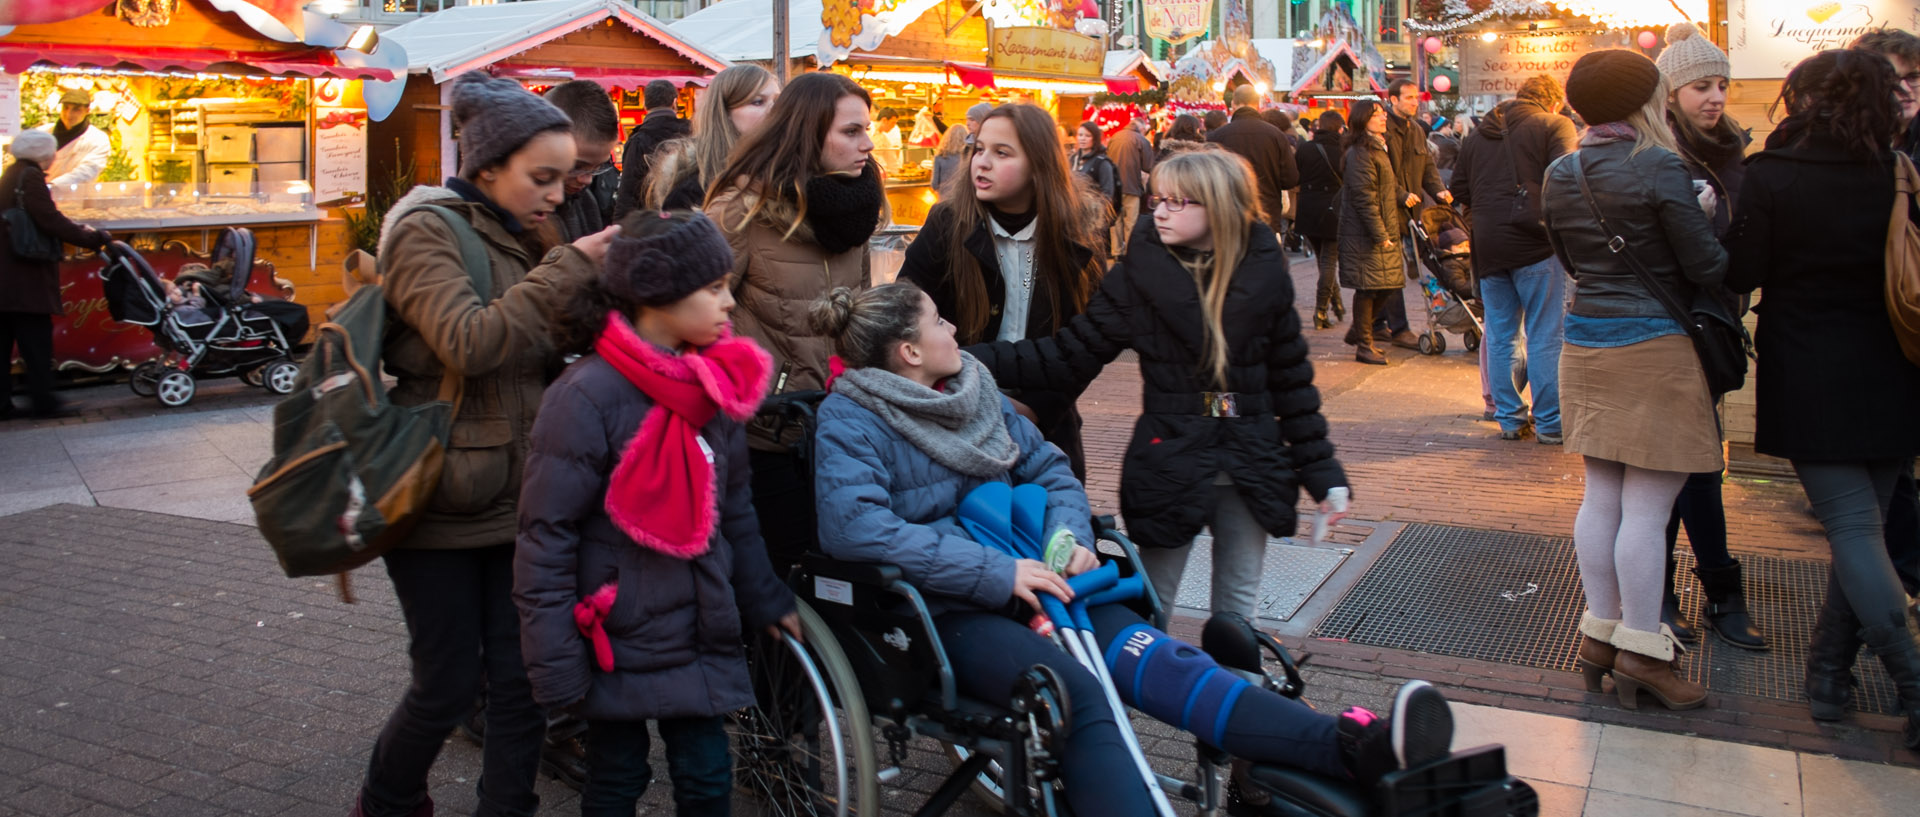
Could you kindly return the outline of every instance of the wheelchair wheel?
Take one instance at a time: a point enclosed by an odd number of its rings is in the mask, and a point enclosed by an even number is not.
[[[805,644],[784,636],[778,640],[756,633],[749,647],[749,664],[759,703],[732,715],[736,786],[763,802],[773,814],[815,817],[877,814],[880,809],[875,742],[871,717],[850,664],[825,622],[802,600],[797,605]]]
[[[1004,768],[998,760],[988,762],[987,767],[976,776],[969,788],[979,801],[995,814],[1008,814],[1004,784]],[[964,747],[947,743],[944,748],[948,759],[956,768],[973,754]],[[1030,792],[1029,802],[1035,804],[1035,810],[1045,811],[1038,790]]]

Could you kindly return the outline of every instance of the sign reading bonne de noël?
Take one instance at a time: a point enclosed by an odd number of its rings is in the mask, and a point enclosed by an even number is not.
[[[1513,96],[1528,78],[1541,74],[1549,74],[1564,83],[1573,65],[1582,55],[1592,51],[1627,46],[1627,34],[1616,33],[1603,35],[1555,35],[1510,37],[1488,42],[1475,38],[1464,40],[1460,45],[1460,81],[1457,92],[1463,95],[1493,94]]]
[[[1844,48],[1863,33],[1884,28],[1920,30],[1920,0],[1865,0],[1858,2],[1837,2],[1833,0],[1728,0],[1729,53],[1734,79],[1783,79],[1795,64],[1821,51]]]
[[[1100,41],[1074,32],[1038,26],[994,28],[991,39],[990,62],[993,67],[1010,70],[1080,76],[1098,76],[1103,69],[1104,53]]]
[[[1177,44],[1204,35],[1208,29],[1212,15],[1212,0],[1142,0],[1147,36],[1173,44]]]

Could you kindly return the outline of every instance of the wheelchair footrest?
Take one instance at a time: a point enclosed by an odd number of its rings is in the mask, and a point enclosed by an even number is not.
[[[1423,766],[1391,773],[1374,789],[1288,767],[1257,765],[1249,769],[1248,780],[1272,797],[1272,803],[1259,811],[1270,817],[1403,817],[1411,815],[1445,815],[1449,817],[1531,817],[1538,814],[1538,797],[1528,784],[1507,774],[1502,746],[1492,745],[1465,750]]]

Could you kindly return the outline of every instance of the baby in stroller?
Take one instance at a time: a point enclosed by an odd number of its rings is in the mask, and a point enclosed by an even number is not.
[[[1445,288],[1464,301],[1476,297],[1471,267],[1471,244],[1467,226],[1455,211],[1446,207],[1429,207],[1420,214],[1421,225],[1429,239],[1431,260],[1427,267],[1440,281]]]

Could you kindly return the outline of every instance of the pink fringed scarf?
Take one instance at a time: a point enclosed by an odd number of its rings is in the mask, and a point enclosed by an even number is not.
[[[619,458],[611,477],[604,507],[615,524],[639,544],[677,558],[691,559],[706,553],[718,510],[712,456],[697,435],[719,410],[742,422],[752,416],[768,389],[772,368],[770,356],[750,339],[725,335],[713,345],[676,356],[665,353],[639,337],[624,315],[613,312],[594,349],[656,404]]]

